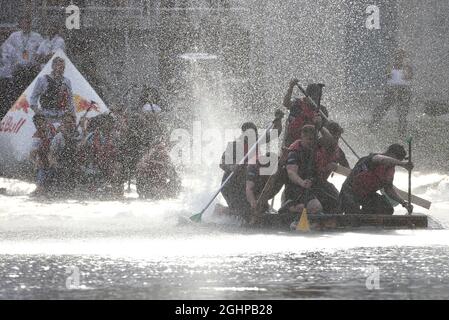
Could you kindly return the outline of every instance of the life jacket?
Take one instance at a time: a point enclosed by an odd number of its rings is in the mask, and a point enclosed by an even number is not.
[[[314,162],[316,171],[316,177],[319,181],[323,182],[327,180],[330,174],[328,169],[328,165],[333,162],[337,162],[339,158],[339,152],[340,150],[338,146],[333,150],[329,152],[325,147],[319,145],[316,149]]]
[[[319,112],[315,111],[312,106],[303,99],[296,101],[292,106],[289,117],[288,131],[289,141],[294,141],[301,138],[301,130],[303,126],[309,124],[313,124],[313,118],[319,114]]]
[[[49,168],[50,166],[48,156],[50,152],[50,145],[52,140],[56,134],[56,130],[52,124],[47,124],[46,130],[44,132],[36,131],[33,136],[33,138],[36,138],[41,140],[41,142],[37,152],[38,156],[42,163],[45,168]]]
[[[314,175],[312,176],[318,180],[316,181],[326,181],[330,173],[328,170],[328,165],[333,162],[336,162],[339,157],[339,149],[338,147],[332,152],[327,151],[324,147],[318,144],[315,149],[313,161],[312,173],[308,173]],[[300,151],[302,147],[301,144],[301,140],[297,140],[289,147],[289,151],[299,152],[301,155]],[[304,162],[304,164],[299,165],[307,168],[308,162]]]
[[[66,85],[63,81],[59,82],[50,76],[46,74],[47,84],[48,84],[46,92],[41,95],[40,100],[41,105],[43,109],[50,110],[59,111],[63,111],[67,110],[68,106],[69,91]]]
[[[301,140],[297,140],[289,146],[288,151],[291,152],[295,152],[299,154],[298,175],[303,179],[308,179],[316,176],[316,157],[317,153],[315,149],[315,151],[312,159],[309,158],[312,156],[312,150],[304,148],[301,144]],[[312,161],[312,164],[310,170],[309,169],[310,161]]]
[[[371,155],[361,158],[355,165],[349,177],[353,192],[360,197],[365,197],[371,193],[375,192],[392,184],[396,167],[373,163],[372,159],[377,154],[369,154]]]

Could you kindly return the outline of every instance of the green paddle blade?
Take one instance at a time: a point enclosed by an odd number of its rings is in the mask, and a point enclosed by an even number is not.
[[[390,204],[391,206],[395,207],[399,205],[399,202],[396,201],[391,198],[385,193],[383,189],[380,191],[383,196],[385,196],[385,197]]]
[[[192,221],[197,222],[201,222],[202,217],[202,213],[198,213],[196,214],[191,216],[190,219]]]
[[[411,143],[413,139],[412,139],[411,135],[410,137],[408,137],[406,141],[407,143]]]

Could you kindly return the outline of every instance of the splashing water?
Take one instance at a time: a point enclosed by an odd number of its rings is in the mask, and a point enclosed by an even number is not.
[[[183,192],[178,198],[151,202],[138,199],[134,187],[123,201],[38,201],[28,196],[34,188],[33,184],[11,179],[0,178],[0,188],[6,188],[8,194],[0,196],[0,298],[116,298],[131,297],[148,299],[185,298],[339,298],[447,298],[449,250],[449,230],[425,230],[334,232],[306,235],[278,232],[263,233],[259,231],[243,230],[237,226],[219,227],[220,223],[231,223],[225,219],[212,216],[213,203],[204,216],[204,221],[216,223],[212,225],[178,225],[178,217],[188,217],[201,209],[219,185],[222,173],[217,165],[225,143],[208,157],[216,160],[186,167],[183,179]],[[225,99],[226,91],[224,87],[215,87],[215,93],[201,81],[212,81],[203,76],[206,68],[193,61],[187,69],[195,99],[192,111],[204,127],[208,126],[222,130],[236,125],[237,121],[229,117],[231,103]],[[449,226],[449,176],[440,174],[414,172],[413,177],[414,194],[433,201],[431,210],[425,213],[437,220],[445,227]],[[370,291],[365,288],[366,272],[372,265],[380,269],[382,291]],[[66,286],[67,270],[80,270],[80,285],[74,289]],[[407,177],[405,172],[398,170],[395,184],[406,191]],[[331,179],[339,188],[344,180],[341,176],[335,175]],[[396,214],[404,214],[406,210],[399,208]],[[275,199],[275,207],[279,207],[279,199]],[[220,195],[216,202],[224,202]]]
[[[283,232],[264,233],[260,231],[244,230],[224,219],[211,216],[214,203],[204,215],[204,220],[213,225],[178,225],[178,219],[200,211],[219,185],[222,173],[217,165],[226,142],[223,138],[211,154],[199,157],[201,161],[184,167],[183,191],[178,198],[151,202],[138,199],[134,188],[124,201],[38,201],[29,196],[35,186],[22,181],[0,178],[0,188],[6,188],[8,194],[0,196],[0,298],[85,298],[202,299],[365,298],[449,298],[449,230],[425,230],[330,232],[305,235]],[[272,2],[263,16],[254,15],[247,23],[272,37],[257,39],[253,75],[263,97],[254,101],[263,117],[271,111],[263,102],[281,101],[289,76],[299,74],[312,81],[326,80],[328,87],[322,104],[330,106],[332,117],[344,125],[366,121],[368,112],[353,112],[351,108],[361,102],[350,96],[345,97],[347,89],[344,67],[348,52],[342,49],[345,40],[344,25],[350,17],[335,16],[335,12],[345,12],[341,1],[327,1],[293,10],[297,3]],[[224,79],[221,55],[215,53],[189,52],[177,57],[183,61],[182,80],[185,86],[179,89],[176,110],[184,109],[180,117],[199,122],[203,129],[214,128],[220,132],[228,128],[238,128],[244,120],[259,121],[248,117],[245,106],[231,99],[227,85],[236,79]],[[430,212],[416,207],[416,212],[424,212],[447,228],[449,224],[449,175],[422,172],[413,173],[414,194],[433,201]],[[412,132],[419,147],[416,163],[434,156],[433,149],[445,149],[447,139],[440,131],[447,126],[416,117],[416,121],[432,122],[413,126]],[[352,146],[364,153],[397,141],[394,134],[367,136],[363,125],[345,133]],[[370,290],[366,287],[367,271],[373,266],[379,269],[380,290]],[[350,52],[350,60],[360,60],[363,67],[372,67],[363,59],[379,53],[367,45],[363,56],[356,50]],[[407,175],[399,169],[394,183],[403,190],[407,189]],[[80,283],[74,288],[67,288],[67,278],[78,271]],[[285,21],[295,21],[295,33],[289,33]],[[336,174],[331,180],[339,187],[344,179]],[[405,210],[399,207],[396,214],[404,214]],[[301,47],[289,46],[292,42],[299,43]],[[191,150],[191,156],[197,156],[196,150]],[[232,224],[221,228],[220,223]],[[254,0],[249,7],[257,7]],[[356,87],[358,82],[354,81],[350,85]],[[445,157],[442,166],[448,165]]]
[[[415,230],[364,232],[335,232],[307,235],[274,232],[266,234],[232,227],[223,229],[210,225],[178,225],[177,217],[186,216],[203,205],[210,194],[210,186],[195,175],[184,180],[184,192],[179,198],[151,203],[137,199],[134,188],[124,201],[80,201],[38,202],[28,196],[34,185],[16,180],[0,179],[0,187],[8,188],[7,195],[1,195],[0,224],[0,272],[2,285],[0,291],[1,298],[120,298],[124,297],[149,298],[245,298],[257,296],[261,298],[299,298],[322,297],[371,298],[448,297],[443,285],[449,281],[447,270],[449,235],[448,230]],[[449,177],[444,175],[415,173],[414,178],[417,182],[414,191],[419,196],[432,199],[432,207],[428,214],[447,227],[449,220],[447,216]],[[370,264],[380,268],[383,291],[372,292],[364,288],[365,270]],[[81,284],[75,291],[65,288],[66,268],[76,266],[81,272]],[[405,187],[406,174],[399,172],[395,181],[399,187]],[[343,180],[336,174],[332,179],[338,186]],[[207,212],[204,221],[218,221]],[[431,282],[434,290],[425,290]],[[41,289],[54,289],[44,293]]]

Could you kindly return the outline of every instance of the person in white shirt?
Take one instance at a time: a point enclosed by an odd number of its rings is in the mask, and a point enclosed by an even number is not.
[[[42,41],[42,37],[37,33],[31,30],[32,21],[30,16],[24,16],[19,21],[20,30],[12,33],[4,43],[2,46],[2,52],[3,62],[8,68],[6,76],[10,77],[13,84],[12,91],[13,100],[17,99],[20,95],[39,73],[40,69],[37,59],[37,51]]]
[[[12,77],[13,70],[12,69],[12,65],[13,48],[11,45],[5,42],[0,47],[0,51],[1,55],[0,60],[0,79],[11,79]]]
[[[47,63],[58,49],[65,51],[66,49],[65,42],[61,35],[59,27],[54,25],[49,28],[46,36],[41,43],[37,51],[38,60],[42,65],[42,67]]]
[[[0,46],[1,53],[0,60],[0,120],[2,119],[12,105],[15,99],[12,93],[13,89],[11,61],[10,56],[12,52],[12,48],[9,44],[5,43]]]
[[[43,39],[40,34],[32,31],[31,28],[32,22],[31,17],[25,16],[20,19],[19,24],[20,30],[12,33],[9,37],[5,42],[11,46],[14,52],[11,63],[14,69],[14,73],[18,67],[23,66],[28,67],[32,67],[36,65],[37,51]]]
[[[413,76],[413,71],[410,65],[407,65],[404,61],[407,53],[402,49],[400,49],[396,52],[393,64],[389,67],[387,84],[382,104],[377,106],[374,111],[372,116],[371,129],[377,127],[384,116],[391,107],[395,105],[398,118],[398,131],[401,136],[405,136],[407,128],[407,117],[409,110],[409,106],[412,94],[410,87],[410,82]]]

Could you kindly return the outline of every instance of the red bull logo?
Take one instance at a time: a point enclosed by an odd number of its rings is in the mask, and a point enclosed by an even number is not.
[[[13,117],[9,116],[6,116],[0,123],[0,133],[3,132],[8,133],[17,134],[27,120],[28,119],[20,118],[17,122]]]
[[[22,111],[27,114],[30,108],[30,107],[25,95],[23,93],[14,104],[11,109],[11,111],[15,112],[16,111]]]
[[[93,111],[100,112],[100,108],[98,105],[95,101],[88,101],[82,97],[78,95],[74,95],[74,99],[75,109],[76,113],[83,112],[87,112],[88,110]]]

